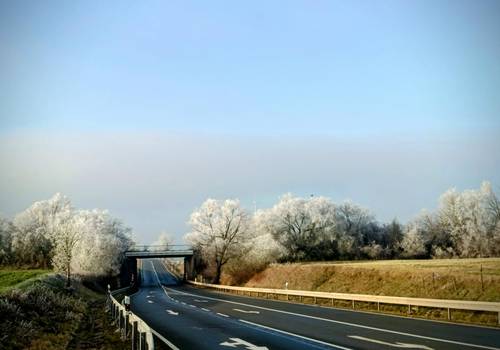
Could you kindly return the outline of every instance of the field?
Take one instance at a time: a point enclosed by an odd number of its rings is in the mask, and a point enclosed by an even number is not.
[[[487,259],[453,259],[419,260],[395,260],[355,262],[274,264],[257,274],[246,283],[246,287],[257,287],[284,288],[286,281],[289,289],[366,294],[396,296],[471,300],[494,301],[500,301],[500,258],[491,258]]]
[[[39,269],[22,269],[6,268],[2,268],[0,271],[0,293],[3,293],[11,289],[16,288],[21,288],[27,283],[31,280],[35,279],[51,272],[51,270]]]

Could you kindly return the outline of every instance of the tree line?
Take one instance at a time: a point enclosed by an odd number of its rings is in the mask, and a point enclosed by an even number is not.
[[[423,211],[404,226],[396,220],[389,223],[379,223],[369,210],[349,201],[337,204],[325,197],[300,198],[286,193],[273,207],[250,214],[243,208],[238,200],[219,200],[209,199],[192,213],[189,222],[192,230],[185,237],[199,252],[207,274],[211,276],[214,283],[219,283],[224,270],[237,283],[273,262],[283,262],[367,259],[492,257],[500,255],[500,202],[488,182],[484,182],[479,189],[460,192],[452,188],[440,196],[438,209],[434,212]]]
[[[16,215],[12,221],[5,218],[0,218],[0,265],[13,265],[30,267],[53,268],[66,274],[69,286],[71,274],[98,276],[112,276],[119,273],[124,253],[132,243],[130,228],[126,227],[121,221],[111,216],[108,211],[99,209],[89,210],[75,209],[68,198],[60,194],[56,194],[50,199],[36,202],[22,212]]]
[[[489,183],[484,182],[479,189],[460,192],[452,188],[440,196],[438,209],[433,212],[423,211],[404,225],[395,220],[381,224],[369,210],[350,201],[336,203],[323,196],[304,198],[286,194],[272,207],[251,214],[243,208],[238,200],[207,200],[191,214],[189,221],[192,230],[184,238],[199,252],[200,264],[215,283],[219,283],[223,272],[237,282],[244,280],[273,262],[413,258],[500,257],[500,202]],[[118,274],[125,251],[133,244],[130,228],[104,210],[89,210],[75,209],[68,198],[59,193],[49,199],[37,202],[10,220],[0,217],[0,265],[12,265],[51,268],[64,272],[69,280],[72,272],[80,275],[109,276]],[[157,244],[171,244],[171,238],[162,233]]]

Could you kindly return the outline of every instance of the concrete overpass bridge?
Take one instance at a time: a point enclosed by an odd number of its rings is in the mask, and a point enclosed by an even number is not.
[[[139,245],[130,247],[125,253],[126,258],[122,270],[122,277],[128,278],[128,284],[138,281],[137,274],[137,259],[158,258],[184,258],[184,280],[194,278],[194,251],[191,245]],[[127,283],[124,279],[121,283],[126,284]]]

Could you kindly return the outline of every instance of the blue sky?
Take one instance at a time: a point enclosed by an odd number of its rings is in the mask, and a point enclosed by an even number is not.
[[[438,195],[448,187],[472,188],[485,179],[500,187],[500,5],[498,1],[353,1],[222,2],[154,1],[146,3],[118,1],[1,1],[0,14],[0,160],[10,168],[0,176],[0,211],[8,216],[57,190],[70,195],[76,204],[89,207],[106,207],[132,225],[142,239],[149,242],[162,228],[181,237],[189,212],[208,196],[241,198],[248,206],[254,200],[268,207],[284,192],[325,194],[339,201],[348,197],[371,208],[382,221],[396,216],[406,221],[423,207],[435,207]],[[114,177],[99,172],[105,167]]]

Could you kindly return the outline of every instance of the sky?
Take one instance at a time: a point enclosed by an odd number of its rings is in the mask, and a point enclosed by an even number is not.
[[[138,241],[150,244],[162,230],[173,234],[179,243],[188,229],[189,214],[207,198],[239,198],[247,209],[271,207],[283,193],[291,192],[299,196],[324,195],[339,203],[347,198],[370,209],[381,222],[397,218],[406,223],[423,208],[435,209],[440,194],[452,186],[460,190],[477,187],[486,179],[500,192],[500,1],[248,1],[151,1],[146,3],[127,1],[2,1],[0,10],[0,214],[11,218],[35,201],[49,198],[56,192],[65,193],[78,208],[105,208],[131,226]]]

